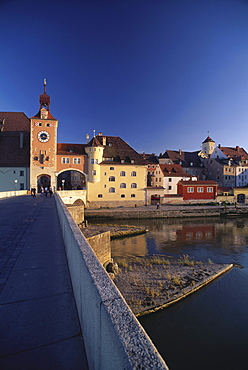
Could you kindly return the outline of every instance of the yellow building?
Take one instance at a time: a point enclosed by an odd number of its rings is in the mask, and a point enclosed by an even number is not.
[[[99,134],[86,145],[85,150],[88,156],[88,172],[87,195],[88,204],[89,208],[122,206],[129,207],[139,206],[145,204],[146,174],[146,163],[142,157],[124,141],[120,137],[112,136],[106,136]]]

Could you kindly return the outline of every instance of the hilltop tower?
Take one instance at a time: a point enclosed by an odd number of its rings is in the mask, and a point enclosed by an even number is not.
[[[58,121],[50,114],[50,97],[46,92],[46,80],[44,80],[44,92],[40,96],[39,103],[40,101],[40,107],[38,113],[34,116],[30,118],[30,124],[31,126],[30,133],[30,187],[36,187],[37,191],[40,191],[41,186],[56,188],[56,165],[57,143],[57,135]]]
[[[202,152],[205,156],[209,158],[210,156],[211,158],[211,156],[214,151],[215,145],[215,141],[213,140],[208,136],[202,143]]]

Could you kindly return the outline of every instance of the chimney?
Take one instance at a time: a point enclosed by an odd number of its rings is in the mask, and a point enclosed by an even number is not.
[[[106,146],[106,137],[103,137],[102,140],[102,145],[105,146]]]
[[[221,144],[218,144],[218,148],[222,147],[221,146]]]
[[[100,132],[99,131],[98,136],[102,136],[102,132]]]
[[[24,144],[24,133],[22,132],[20,132],[20,149],[22,149]]]
[[[240,152],[238,151],[240,151],[240,147],[238,146],[236,146],[236,151]]]
[[[182,151],[183,150],[179,149],[179,155],[182,155]]]

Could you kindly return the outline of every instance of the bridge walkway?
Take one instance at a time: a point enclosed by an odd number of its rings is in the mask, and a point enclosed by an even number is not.
[[[70,279],[62,236],[54,198],[49,196],[43,198],[39,193],[35,199],[29,195],[0,199],[0,326],[1,330],[0,339],[0,369],[67,369],[88,369],[87,361]]]

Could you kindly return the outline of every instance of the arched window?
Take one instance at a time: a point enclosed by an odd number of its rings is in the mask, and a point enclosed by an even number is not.
[[[109,190],[110,193],[115,193],[115,188],[114,187],[110,187]]]
[[[137,175],[136,171],[132,171],[131,174],[131,176],[136,176]]]
[[[114,167],[110,167],[110,170],[114,170]]]
[[[120,188],[126,188],[126,184],[125,183],[121,183],[120,186]]]
[[[132,183],[131,186],[131,188],[137,188],[137,183]]]
[[[121,171],[120,174],[120,176],[126,176],[126,172],[125,171]]]
[[[125,198],[125,194],[121,194],[121,197],[124,198]]]
[[[115,177],[114,176],[110,176],[109,179],[109,181],[115,181]]]
[[[102,194],[98,194],[98,198],[102,198],[104,196]]]
[[[136,194],[131,194],[131,198],[132,196],[134,199],[135,195]]]

